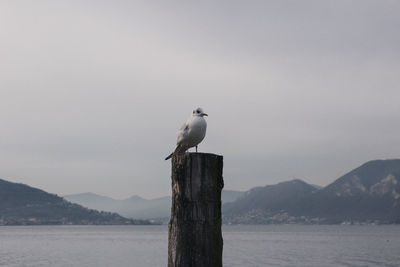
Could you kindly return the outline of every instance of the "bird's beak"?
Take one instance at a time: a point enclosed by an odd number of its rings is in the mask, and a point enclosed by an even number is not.
[[[203,116],[208,116],[208,114],[204,113],[201,114],[203,118]]]

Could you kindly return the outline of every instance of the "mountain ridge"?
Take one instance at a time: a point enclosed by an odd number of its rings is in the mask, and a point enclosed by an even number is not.
[[[295,180],[257,188],[250,191],[234,202],[223,205],[224,223],[324,223],[328,224],[343,223],[400,223],[400,159],[392,159],[390,160],[377,160],[369,161],[340,177],[324,188],[318,189],[300,180]],[[272,198],[272,201],[262,201],[255,203],[253,199],[257,199],[257,195]],[[294,194],[300,185],[304,188],[303,194]]]
[[[136,195],[132,195],[131,197],[124,199],[115,199],[105,196],[89,192],[86,193],[83,193],[64,195],[64,198],[74,203],[90,208],[112,212],[116,212],[126,217],[131,217],[141,219],[161,219],[165,222],[170,215],[171,207],[171,197],[167,196],[150,199],[146,199]],[[245,192],[232,190],[223,190],[222,197],[222,201],[223,203],[235,200],[238,197]]]
[[[298,179],[281,182],[277,184],[255,187],[245,192],[229,190],[223,190],[222,199],[223,223],[265,224],[272,223],[303,223],[326,224],[349,223],[400,223],[400,159],[389,160],[375,160],[367,162],[341,176],[330,184],[321,188]],[[58,196],[27,185],[15,183],[0,179],[0,224],[135,224],[141,221],[125,218],[115,213],[118,208],[117,212],[127,217],[146,219],[161,218],[160,222],[166,222],[170,214],[171,200],[169,196],[152,199],[145,199],[137,195],[133,195],[127,199],[119,200],[89,192],[64,196],[65,200]],[[86,208],[70,202],[85,202]],[[100,212],[92,209],[104,210]]]
[[[150,224],[146,221],[127,219],[115,213],[107,212],[101,212],[94,210],[85,208],[77,204],[72,203],[54,194],[48,193],[43,190],[20,183],[15,183],[0,179],[0,225],[26,225],[49,224]]]

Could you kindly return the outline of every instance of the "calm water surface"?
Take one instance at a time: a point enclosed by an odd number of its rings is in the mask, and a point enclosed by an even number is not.
[[[267,225],[263,226],[223,226],[224,250],[224,266],[396,266],[400,266],[400,226],[314,226],[292,225]],[[0,226],[0,266],[97,266],[166,266],[167,260],[167,226],[10,226]]]

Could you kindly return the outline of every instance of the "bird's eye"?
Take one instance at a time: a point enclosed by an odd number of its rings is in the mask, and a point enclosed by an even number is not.
[[[201,113],[200,110],[195,111],[198,113]]]

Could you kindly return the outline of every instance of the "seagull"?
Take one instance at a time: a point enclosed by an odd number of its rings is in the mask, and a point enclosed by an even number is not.
[[[202,108],[194,109],[191,115],[185,124],[179,129],[177,139],[177,144],[175,149],[173,153],[164,159],[166,160],[170,159],[174,153],[182,153],[186,151],[192,147],[196,147],[196,153],[197,151],[198,145],[204,138],[206,133],[207,123],[204,117],[209,115],[204,112]]]

